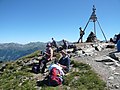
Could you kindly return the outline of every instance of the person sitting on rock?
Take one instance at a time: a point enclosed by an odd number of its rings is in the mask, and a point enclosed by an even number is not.
[[[62,56],[58,62],[58,66],[59,64],[63,69],[64,72],[67,73],[69,72],[70,63],[70,59],[66,51],[64,50],[61,51]]]
[[[45,46],[47,47],[46,50],[44,54],[45,54],[43,59],[39,61],[40,68],[41,66],[42,68],[42,73],[46,72],[45,71],[46,66],[47,62],[51,61],[53,57],[53,49],[51,47],[51,43],[49,43]]]
[[[68,49],[68,45],[67,41],[63,39],[62,42],[63,40],[63,47],[64,49]]]

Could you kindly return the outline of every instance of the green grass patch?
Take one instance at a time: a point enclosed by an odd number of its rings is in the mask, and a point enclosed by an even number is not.
[[[31,72],[25,71],[27,70],[27,66],[25,70],[25,67],[23,67],[19,70],[17,69],[21,67],[20,66],[14,62],[10,62],[8,63],[7,64],[4,70],[3,74],[1,74],[0,79],[0,90],[37,90],[35,88],[36,84],[36,80],[33,79],[33,76]]]
[[[88,65],[83,63],[79,63],[76,61],[72,60],[71,63],[72,65],[73,63],[73,67],[78,68],[81,70],[90,70],[92,68]]]
[[[64,77],[64,81],[65,80],[63,84],[64,85],[68,86],[72,89],[71,90],[73,89],[80,90],[105,90],[106,84],[103,80],[101,80],[99,76],[93,71],[91,69],[89,65],[85,64],[72,61],[71,63],[72,63],[74,68],[78,68],[79,70],[79,72],[70,72],[70,74]]]
[[[33,53],[25,56],[19,59],[25,60],[23,59],[29,59],[34,57],[38,57],[40,55],[41,51],[39,50],[38,50]]]
[[[0,90],[12,90],[10,89],[15,90],[37,90],[35,89],[36,83],[36,81],[31,77],[34,77],[30,74],[32,73],[20,71],[16,72],[11,73],[13,72],[8,72],[8,70],[6,74],[5,72],[0,78],[0,81],[1,85],[0,86]]]

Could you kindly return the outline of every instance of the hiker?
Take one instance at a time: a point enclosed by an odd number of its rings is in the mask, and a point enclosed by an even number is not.
[[[80,39],[82,44],[83,40],[83,35],[85,34],[84,31],[84,29],[83,31],[81,27],[79,28],[80,30],[80,37],[78,41],[79,44]]]
[[[55,40],[54,39],[53,37],[52,40],[52,46],[57,48],[57,44]]]
[[[63,76],[65,75],[62,69],[62,67],[57,64],[51,64],[48,69],[49,70],[48,81],[48,85],[51,86],[57,86],[62,84],[63,80]]]
[[[68,73],[69,71],[70,64],[70,60],[68,55],[66,51],[64,50],[61,51],[62,56],[59,61],[58,64],[59,65],[63,68],[64,73]]]
[[[39,61],[40,68],[41,66],[42,68],[42,73],[46,72],[45,71],[46,66],[47,62],[51,61],[53,57],[53,49],[51,47],[51,43],[49,43],[46,45],[47,49],[46,47],[46,52],[43,54],[45,54],[42,60]]]
[[[117,44],[118,41],[120,37],[120,33],[117,35],[115,34],[112,40],[113,42],[113,43]]]
[[[117,51],[120,52],[120,36],[117,42]]]
[[[113,43],[115,43],[116,45],[117,41],[117,35],[115,34],[113,38]]]
[[[79,30],[80,28],[80,32],[81,44],[83,42],[83,38],[84,32],[80,26]]]
[[[63,40],[63,47],[64,49],[68,49],[68,45],[67,41],[63,39],[62,42]]]

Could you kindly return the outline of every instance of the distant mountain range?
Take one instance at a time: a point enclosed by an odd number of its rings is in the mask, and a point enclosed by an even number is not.
[[[46,43],[40,42],[33,42],[26,44],[22,45],[24,44],[12,43],[6,43],[0,44],[0,61],[6,61],[17,60],[19,58],[32,53],[38,50],[43,51],[45,51],[46,47]],[[57,41],[58,46],[59,45],[63,45],[63,41],[61,40],[62,41]],[[69,41],[66,42],[71,43]]]
[[[43,51],[45,51],[46,47],[46,44],[48,43],[40,42],[30,42],[32,43],[25,44],[11,43],[0,43],[0,61],[6,61],[17,60],[19,58],[32,53],[38,50]],[[56,44],[60,46],[61,45],[63,45],[63,41],[62,40],[60,41],[55,41],[58,43]],[[72,42],[66,41],[70,44]]]
[[[19,58],[28,54],[32,53],[37,50],[41,50],[44,51],[45,49],[46,43],[40,42],[32,42],[27,44],[22,45],[24,44],[10,43],[6,43],[0,44],[0,61],[6,61],[15,60]]]

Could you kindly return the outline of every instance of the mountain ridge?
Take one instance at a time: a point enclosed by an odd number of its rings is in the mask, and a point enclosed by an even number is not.
[[[45,49],[45,47],[46,43],[40,42],[31,42],[27,44],[10,43],[3,43],[1,44],[0,42],[0,61],[8,61],[15,60],[21,57],[34,52],[35,51],[39,50],[44,51]]]
[[[25,44],[21,44],[12,42],[10,43],[0,43],[0,61],[12,61],[13,59],[13,61],[18,59],[24,56],[32,53],[38,50],[43,51],[45,51],[46,45],[48,42],[44,43],[46,42],[32,42]],[[64,41],[60,40],[62,41],[56,41],[58,46],[62,45],[63,43],[62,42]],[[72,42],[66,41],[70,44]]]

